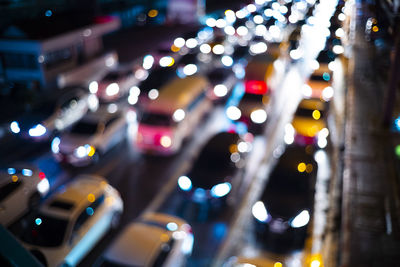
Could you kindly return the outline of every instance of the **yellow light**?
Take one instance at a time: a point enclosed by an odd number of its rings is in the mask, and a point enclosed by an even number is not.
[[[87,198],[89,202],[93,203],[95,201],[95,197],[94,194],[88,194],[88,197]]]
[[[161,241],[165,243],[169,241],[170,239],[170,237],[166,234],[161,234],[160,239]]]
[[[231,146],[230,144],[229,150],[231,154],[238,152],[238,148],[236,144],[232,144]]]
[[[170,137],[168,136],[162,136],[160,140],[160,144],[164,147],[167,148],[171,146],[172,145],[172,141]]]
[[[156,17],[158,15],[158,11],[154,9],[153,9],[149,11],[148,14],[149,17]]]
[[[275,264],[274,262],[274,267],[282,267],[283,266],[282,263],[278,262],[276,262]]]
[[[310,265],[310,267],[320,267],[321,266],[321,262],[318,260],[313,260]]]
[[[173,52],[177,52],[181,49],[173,44],[171,47],[171,51]]]
[[[18,180],[18,176],[14,175],[13,174],[12,179],[13,182],[17,182]]]
[[[297,168],[299,172],[304,172],[306,169],[306,164],[302,162],[298,164]]]
[[[315,120],[319,120],[321,116],[321,114],[319,110],[315,110],[312,112],[312,116]]]
[[[307,173],[311,173],[313,169],[313,168],[312,164],[307,164],[306,167],[306,171]]]
[[[96,150],[95,149],[93,146],[90,146],[88,154],[89,157],[92,157],[95,153]]]
[[[373,26],[372,29],[373,32],[378,32],[379,31],[379,27],[377,26]]]

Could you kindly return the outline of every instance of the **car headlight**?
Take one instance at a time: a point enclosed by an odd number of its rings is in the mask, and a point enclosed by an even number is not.
[[[262,201],[258,201],[253,205],[252,209],[252,213],[253,215],[258,221],[263,222],[267,222],[269,215],[263,202]]]
[[[228,118],[232,120],[237,120],[241,117],[241,113],[240,109],[235,106],[231,106],[227,108],[226,113]]]
[[[95,153],[95,149],[94,147],[87,144],[83,146],[79,146],[79,147],[75,149],[74,154],[76,157],[81,158],[88,157],[86,156],[92,157]]]
[[[289,145],[293,143],[294,142],[295,130],[291,123],[289,123],[285,125],[285,132],[284,139],[285,143]]]
[[[10,126],[10,130],[14,133],[16,134],[20,132],[20,128],[18,122],[14,121],[12,122],[11,122]]]
[[[323,100],[328,101],[333,97],[334,93],[334,91],[332,87],[331,86],[327,86],[329,87],[324,88],[322,92],[322,96]]]
[[[52,141],[51,146],[52,152],[56,154],[59,153],[60,138],[59,137],[55,137]]]
[[[160,143],[162,147],[167,148],[171,147],[172,143],[172,140],[170,136],[165,135],[160,138]]]
[[[49,182],[47,178],[41,178],[41,180],[37,185],[37,189],[38,191],[42,196],[47,194],[49,190],[50,186]]]
[[[97,93],[98,89],[98,83],[95,81],[93,81],[89,83],[89,89],[90,93],[94,94]]]
[[[217,198],[222,197],[226,195],[230,192],[231,188],[231,184],[229,182],[226,182],[218,184],[214,186],[213,186],[211,190],[211,194],[212,196]]]
[[[218,97],[224,97],[228,92],[228,90],[226,86],[222,84],[219,84],[215,86],[213,90],[215,95]]]
[[[118,84],[116,83],[112,83],[108,85],[106,89],[106,94],[109,96],[113,96],[118,94],[120,89]]]
[[[192,187],[192,183],[190,179],[186,176],[182,176],[178,178],[178,186],[184,191],[190,191]]]
[[[291,227],[295,228],[299,228],[304,226],[307,225],[310,219],[310,215],[308,211],[306,210],[304,210],[298,214],[290,223]]]
[[[39,137],[44,135],[47,131],[47,129],[41,124],[37,124],[28,131],[28,134],[33,137]]]
[[[252,111],[250,115],[251,120],[255,123],[260,124],[265,122],[267,118],[267,114],[265,110],[261,109],[257,109],[257,110]]]

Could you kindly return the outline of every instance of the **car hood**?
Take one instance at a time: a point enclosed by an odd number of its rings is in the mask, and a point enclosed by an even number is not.
[[[268,213],[274,218],[281,218],[285,220],[290,220],[297,216],[301,211],[306,210],[311,210],[312,206],[311,201],[307,195],[300,194],[290,195],[275,194],[271,192],[263,201]]]
[[[229,182],[232,176],[232,174],[230,173],[218,171],[208,171],[194,170],[190,172],[186,175],[191,179],[192,184],[194,188],[202,188],[206,190],[210,189],[214,186],[221,183],[225,182]]]
[[[26,114],[22,116],[15,120],[18,124],[20,128],[20,130],[24,132],[28,131],[34,126],[40,123],[41,123],[48,118],[49,118],[49,114],[42,113],[39,113],[35,114]]]

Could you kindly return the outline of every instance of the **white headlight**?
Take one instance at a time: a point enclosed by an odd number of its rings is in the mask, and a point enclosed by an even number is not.
[[[108,85],[106,89],[106,94],[109,96],[113,96],[119,93],[119,85],[116,83],[112,83]]]
[[[172,144],[172,140],[170,136],[167,136],[165,135],[161,137],[160,142],[161,146],[163,146],[165,148],[169,148]]]
[[[200,47],[200,51],[205,54],[207,54],[211,52],[211,48],[210,45],[206,44],[202,44]]]
[[[304,97],[309,98],[312,96],[312,89],[308,84],[304,84],[301,89],[302,93]]]
[[[250,116],[251,120],[255,123],[260,124],[265,122],[267,118],[267,114],[265,110],[261,109],[259,109],[252,112],[251,112]]]
[[[151,89],[148,93],[148,97],[152,100],[156,100],[154,99],[158,98],[159,94],[159,91],[158,90],[153,88],[154,89]]]
[[[264,204],[262,201],[258,201],[253,205],[252,209],[252,213],[255,218],[261,222],[265,222],[267,221],[269,216]]]
[[[291,227],[296,228],[302,227],[308,224],[310,217],[310,215],[308,211],[306,210],[304,210],[294,218],[290,223]]]
[[[332,87],[329,86],[325,88],[324,89],[322,93],[322,98],[326,101],[330,100],[333,96],[334,95],[334,91]]]
[[[226,95],[228,91],[228,90],[226,86],[222,84],[219,84],[214,87],[214,94],[218,97],[222,97]]]
[[[263,53],[267,51],[267,45],[263,42],[259,42],[250,46],[250,52],[254,54],[259,54]]]
[[[38,137],[43,136],[46,132],[47,130],[43,125],[39,124],[35,126],[29,130],[28,134],[33,137]]]
[[[12,132],[17,134],[18,133],[20,132],[20,128],[18,122],[14,121],[10,124],[10,128]]]
[[[241,113],[240,109],[235,106],[231,106],[227,108],[226,113],[228,118],[232,120],[237,120],[241,117]]]
[[[143,68],[147,70],[151,68],[153,66],[154,62],[154,57],[151,55],[146,55],[143,59],[143,65],[142,63]]]
[[[89,88],[90,93],[94,94],[97,93],[98,89],[98,83],[96,81],[92,81],[91,83],[90,81]]]
[[[235,34],[235,30],[234,27],[229,25],[230,26],[226,26],[224,29],[224,32],[228,35],[233,35]]]
[[[180,48],[184,46],[185,45],[185,41],[184,38],[180,37],[179,37],[174,40],[174,44],[175,46]]]
[[[222,64],[227,67],[229,67],[233,65],[233,61],[232,57],[228,56],[229,55],[224,55],[221,59]]]
[[[59,149],[60,139],[59,137],[55,137],[52,142],[51,145],[52,152],[56,154],[59,153]]]
[[[241,36],[244,36],[248,34],[248,30],[247,27],[243,26],[239,26],[236,30],[237,34]]]
[[[49,182],[47,178],[45,178],[41,180],[37,185],[37,189],[41,195],[43,195],[47,194],[47,191],[48,193],[50,187]]]
[[[178,178],[178,186],[184,191],[189,191],[192,187],[192,183],[190,179],[186,176],[182,176]]]
[[[176,122],[182,121],[185,117],[185,111],[181,109],[177,109],[173,114],[173,120]]]
[[[227,182],[219,184],[218,184],[212,187],[211,192],[211,194],[212,196],[217,198],[222,197],[226,195],[230,192],[231,188],[231,184]]]
[[[221,55],[222,54],[225,52],[225,49],[223,45],[219,44],[215,45],[212,49],[213,53],[217,55]]]
[[[196,39],[192,38],[188,38],[190,39],[186,40],[186,45],[188,48],[192,48],[191,49],[196,47],[198,43]]]
[[[192,75],[196,73],[198,69],[196,65],[194,64],[190,64],[186,65],[183,69],[183,73],[188,76]]]

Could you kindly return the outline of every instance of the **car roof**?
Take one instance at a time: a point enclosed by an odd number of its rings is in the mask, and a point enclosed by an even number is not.
[[[107,111],[107,108],[104,107],[99,109],[95,112],[90,112],[85,115],[81,120],[81,121],[98,123],[99,122],[106,122],[110,119],[117,116],[122,116],[122,112],[120,111],[114,112],[116,113],[109,113],[111,112]]]
[[[94,199],[92,202],[104,192],[105,188],[108,184],[105,179],[99,176],[91,175],[80,175],[74,179],[74,180],[63,187],[59,188],[45,203],[40,209],[46,213],[55,213],[59,215],[68,217],[73,215],[73,213],[78,212],[89,202],[89,195],[93,193]],[[70,204],[72,205],[71,209],[66,210],[52,207],[53,202]]]
[[[208,84],[208,80],[203,76],[199,75],[196,75],[183,78],[176,78],[169,82],[160,89],[160,93],[157,99],[149,103],[148,110],[165,112],[168,113],[173,113],[176,109],[181,108],[186,108],[193,99],[199,95],[199,93],[205,90]]]

